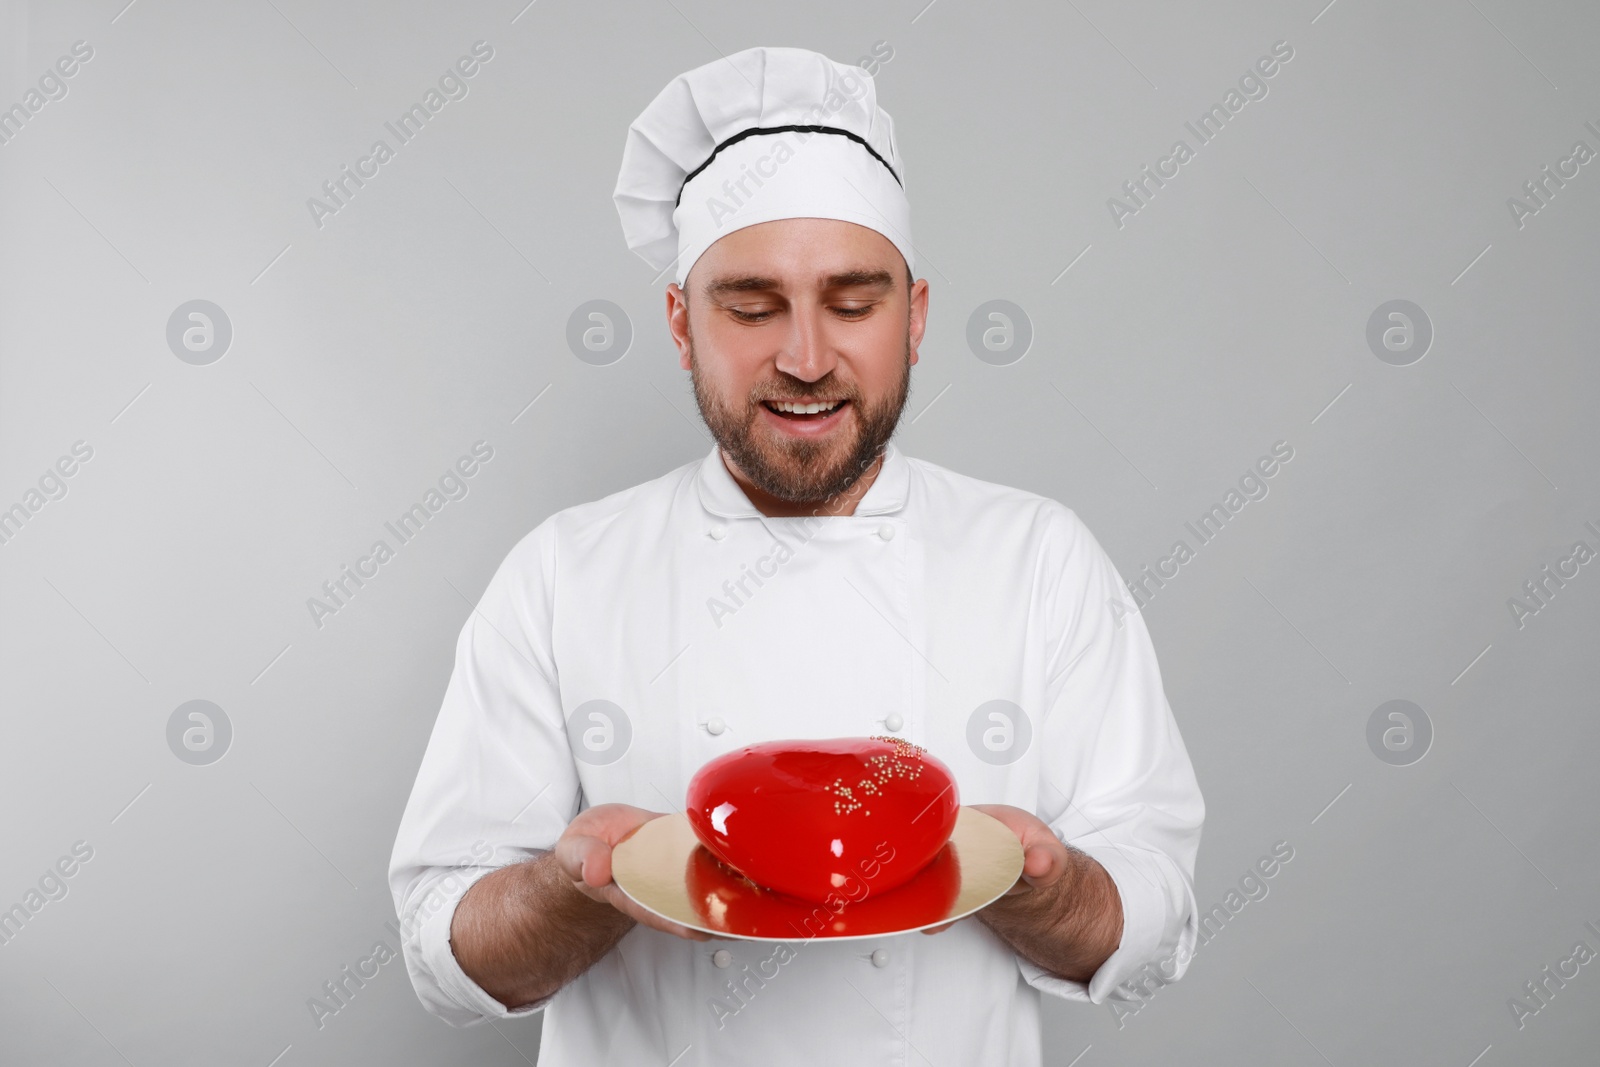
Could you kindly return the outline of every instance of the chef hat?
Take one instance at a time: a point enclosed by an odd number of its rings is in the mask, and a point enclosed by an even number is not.
[[[676,279],[681,285],[696,260],[719,238],[744,227],[785,218],[808,217],[843,220],[878,231],[897,247],[910,270],[913,263],[908,202],[890,116],[878,106],[873,78],[863,70],[805,49],[756,47],[676,76],[630,125],[614,197],[628,246],[659,272],[676,263]]]

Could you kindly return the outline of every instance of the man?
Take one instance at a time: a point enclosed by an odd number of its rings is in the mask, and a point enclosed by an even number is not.
[[[631,126],[616,197],[629,243],[659,270],[677,266],[666,300],[668,326],[716,444],[707,456],[642,485],[548,517],[509,553],[459,637],[456,665],[396,842],[390,873],[411,978],[426,1007],[456,1026],[547,1009],[540,1064],[888,1063],[1038,1065],[1040,992],[1098,1004],[1159,958],[1181,976],[1197,935],[1192,875],[1204,807],[1140,615],[1118,612],[1126,594],[1110,561],[1078,518],[1060,503],[907,458],[891,443],[924,332],[929,285],[915,279],[902,162],[869,76],[812,52],[767,48],[743,52],[677,77]],[[681,809],[689,777],[711,757],[759,741],[892,734],[921,745],[953,769],[961,798],[1003,821],[1024,845],[1025,871],[1008,896],[929,935],[774,943],[709,938],[644,912],[611,882],[611,848],[645,821]]]

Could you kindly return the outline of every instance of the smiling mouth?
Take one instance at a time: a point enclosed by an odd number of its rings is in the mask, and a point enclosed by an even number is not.
[[[794,401],[769,400],[761,403],[769,411],[788,421],[801,422],[822,422],[838,415],[850,404],[849,400]]]

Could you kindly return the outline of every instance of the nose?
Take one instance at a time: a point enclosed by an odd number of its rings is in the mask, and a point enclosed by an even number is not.
[[[814,382],[826,376],[838,365],[837,355],[828,339],[824,321],[825,309],[818,305],[806,307],[797,305],[792,308],[789,318],[790,327],[776,360],[776,369],[803,381]]]

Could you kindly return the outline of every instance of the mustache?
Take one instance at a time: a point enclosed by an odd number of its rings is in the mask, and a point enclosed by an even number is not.
[[[770,400],[786,400],[803,401],[837,399],[853,401],[859,399],[859,392],[855,387],[825,378],[813,383],[798,382],[792,386],[779,383],[772,383],[754,388],[750,397],[752,404],[760,404]]]

